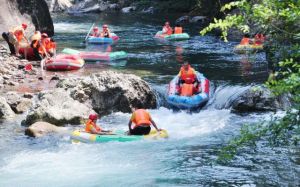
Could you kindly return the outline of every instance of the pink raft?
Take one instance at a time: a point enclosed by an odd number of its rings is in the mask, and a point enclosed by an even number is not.
[[[43,60],[44,67],[46,70],[53,71],[62,71],[77,70],[83,67],[84,64],[84,60],[77,55],[72,55],[60,54],[55,57],[57,58],[52,58]]]

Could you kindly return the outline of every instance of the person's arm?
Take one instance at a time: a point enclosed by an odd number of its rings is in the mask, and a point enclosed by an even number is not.
[[[131,127],[132,123],[131,119],[128,124],[129,132],[132,131]]]
[[[156,124],[152,119],[151,117],[150,120],[152,124],[155,128],[157,131],[161,131],[161,129],[158,129],[157,125]]]

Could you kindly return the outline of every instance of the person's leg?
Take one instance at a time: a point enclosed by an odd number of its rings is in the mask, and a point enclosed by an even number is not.
[[[9,47],[11,54],[14,55],[15,53],[15,48],[13,44],[11,43],[10,43],[8,35],[8,33],[4,32],[2,34],[3,39],[7,42],[7,43]]]
[[[37,48],[33,48],[33,50],[36,60],[42,60],[42,58],[40,54],[39,53]]]
[[[150,133],[151,129],[150,125],[149,127],[143,127],[137,126],[139,127],[135,127],[135,128],[131,130],[130,134],[133,135],[146,135]]]

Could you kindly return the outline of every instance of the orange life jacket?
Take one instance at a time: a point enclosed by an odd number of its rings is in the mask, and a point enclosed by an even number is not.
[[[134,112],[132,122],[135,123],[136,126],[150,126],[151,124],[150,118],[151,120],[151,118],[149,114],[146,110],[142,109],[139,109]]]
[[[240,45],[249,45],[250,39],[248,38],[243,37],[240,43]]]
[[[194,92],[194,85],[192,84],[183,84],[181,88],[180,95],[183,96],[192,96]]]
[[[188,71],[184,71],[186,70],[182,67],[181,66],[180,73],[180,78],[185,81],[186,84],[191,84],[195,81],[196,77],[195,70],[189,66]]]
[[[42,45],[40,45],[38,50],[40,54],[44,55],[45,53],[44,49],[43,51],[43,46],[45,49],[47,53],[47,50],[48,52],[47,47],[49,44],[50,42],[51,44],[50,38],[46,38],[43,40],[41,40],[40,44]]]
[[[174,30],[174,34],[181,34],[183,31],[182,27],[175,27]]]
[[[85,131],[89,133],[93,132],[91,130],[93,127],[97,132],[101,132],[101,128],[96,125],[93,121],[89,119],[86,123],[86,126]]]
[[[24,36],[24,30],[21,28],[17,27],[13,29],[15,30],[13,32],[16,37],[19,43],[23,38]]]

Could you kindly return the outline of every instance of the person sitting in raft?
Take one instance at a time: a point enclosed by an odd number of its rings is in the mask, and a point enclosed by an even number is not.
[[[263,34],[257,33],[254,38],[254,44],[257,45],[263,45],[263,44],[265,40],[265,36]]]
[[[130,120],[128,124],[129,130],[129,135],[146,135],[150,133],[151,129],[151,123],[157,131],[161,131],[161,129],[158,129],[155,123],[152,119],[149,113],[145,109],[141,109],[141,107],[136,107],[133,112]],[[131,126],[133,122],[135,125],[133,129],[132,130]]]
[[[102,29],[103,27],[103,29],[100,35],[100,37],[109,38],[111,37],[111,35],[110,31],[108,27],[108,25],[103,25]]]
[[[183,29],[179,23],[178,22],[175,26],[174,30],[174,34],[182,34],[183,33]]]
[[[98,27],[94,27],[92,33],[90,33],[90,36],[96,37],[100,37],[99,27],[98,29]]]
[[[8,31],[10,32],[6,33],[4,32],[3,31],[2,36],[6,41],[8,44],[12,55],[16,55],[19,56],[19,52],[20,44],[23,39],[29,44],[29,43],[26,37],[25,36],[25,31],[27,28],[27,24],[24,23],[20,26],[18,26]]]
[[[169,35],[173,34],[173,30],[170,26],[170,23],[169,22],[165,22],[165,24],[162,30],[162,34],[165,35]]]
[[[250,35],[248,33],[244,34],[244,35],[241,41],[240,40],[240,45],[248,45],[252,43],[252,40],[250,39]]]
[[[89,116],[89,120],[86,122],[85,127],[85,132],[93,134],[107,135],[111,135],[112,134],[111,131],[105,130],[104,130],[99,126],[96,124],[97,119],[99,118],[97,114],[90,114]]]
[[[184,62],[184,63],[181,68],[178,75],[179,79],[177,84],[179,88],[178,91],[180,95],[191,96],[195,93],[200,91],[198,89],[199,81],[197,78],[196,71],[192,68],[188,62]],[[185,93],[188,92],[190,93]],[[189,90],[191,91],[188,91]]]

